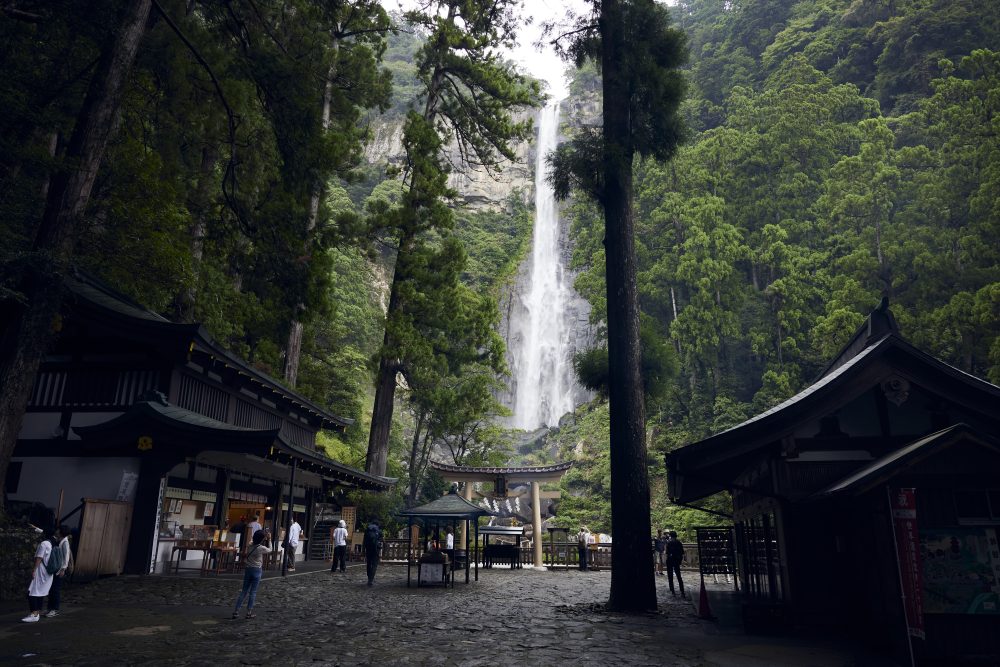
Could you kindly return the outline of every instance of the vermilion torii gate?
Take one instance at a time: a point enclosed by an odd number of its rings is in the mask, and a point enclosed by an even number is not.
[[[531,487],[532,522],[533,534],[533,566],[543,567],[541,516],[540,503],[541,497],[540,482],[558,482],[572,466],[572,462],[561,463],[543,466],[523,467],[469,467],[446,464],[431,461],[431,468],[441,475],[446,482],[464,482],[463,497],[467,500],[472,500],[472,486],[470,482],[493,482],[496,496],[507,497],[508,484],[515,482],[529,482]],[[559,491],[544,494],[549,498],[559,498]],[[462,537],[460,543],[465,543]]]

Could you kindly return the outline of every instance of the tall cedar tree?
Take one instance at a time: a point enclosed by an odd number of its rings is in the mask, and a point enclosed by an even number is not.
[[[683,94],[683,80],[677,69],[687,57],[682,33],[670,27],[668,10],[652,0],[603,0],[594,3],[592,15],[579,20],[566,51],[580,67],[589,58],[599,63],[602,77],[603,124],[557,150],[552,158],[556,196],[566,197],[575,186],[593,197],[604,210],[606,266],[609,372],[611,498],[615,546],[609,606],[620,611],[656,609],[656,595],[649,541],[651,533],[647,459],[633,213],[633,162],[636,155],[670,159],[681,137],[681,121],[676,113]]]
[[[0,347],[0,497],[5,497],[6,474],[39,365],[58,323],[61,300],[61,273],[72,261],[74,229],[87,204],[111,134],[129,73],[145,31],[152,4],[151,0],[133,0],[121,4],[116,23],[107,32],[85,96],[77,114],[70,138],[58,165],[49,175],[45,207],[30,246],[31,251],[26,260],[10,267],[19,297],[4,299],[0,314],[5,324]]]
[[[513,121],[513,110],[537,104],[539,88],[502,60],[495,50],[514,41],[520,3],[513,0],[442,0],[424,3],[421,11],[407,13],[407,21],[428,31],[426,42],[415,58],[424,91],[424,111],[410,111],[405,122],[403,147],[406,153],[405,192],[400,206],[377,217],[376,224],[392,238],[397,249],[383,344],[377,356],[376,392],[365,470],[377,474],[385,474],[397,376],[413,374],[419,365],[438,362],[445,347],[467,347],[476,331],[461,331],[458,314],[461,301],[440,298],[455,285],[435,275],[434,265],[465,261],[463,252],[457,257],[454,238],[450,236],[454,218],[446,202],[454,196],[447,184],[449,158],[445,154],[446,143],[454,141],[464,168],[496,170],[503,159],[514,160],[512,143],[529,137],[532,123]],[[496,356],[496,343],[483,338],[484,356]],[[463,344],[450,339],[456,335],[467,340]]]
[[[326,135],[334,135],[340,154],[334,171],[342,178],[348,176],[348,169],[356,167],[360,161],[360,133],[364,130],[358,122],[361,109],[378,106],[382,111],[388,105],[391,93],[387,71],[375,72],[375,56],[380,57],[385,46],[384,36],[392,27],[388,15],[376,0],[357,0],[353,2],[341,0],[322,5],[322,20],[330,42],[326,50],[330,60],[323,85],[320,125],[321,136],[324,141],[331,141]],[[284,378],[289,387],[296,387],[303,340],[304,323],[301,317],[307,305],[300,302],[296,307],[296,314],[291,323],[285,351]],[[311,189],[306,223],[304,256],[309,257],[320,215],[320,203],[325,193],[326,174],[316,174]]]

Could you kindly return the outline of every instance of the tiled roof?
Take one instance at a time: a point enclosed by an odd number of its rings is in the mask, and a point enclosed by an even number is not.
[[[568,462],[542,466],[508,467],[486,467],[460,466],[430,461],[431,468],[440,472],[498,475],[537,474],[547,474],[567,471],[574,463]]]

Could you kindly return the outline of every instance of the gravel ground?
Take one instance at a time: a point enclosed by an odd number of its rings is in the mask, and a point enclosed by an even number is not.
[[[670,594],[664,578],[656,577],[660,607],[657,613],[630,615],[610,613],[602,609],[609,592],[610,572],[596,572],[494,569],[480,572],[480,580],[466,585],[461,577],[453,589],[406,587],[406,567],[383,564],[374,587],[365,586],[364,566],[352,565],[346,573],[331,573],[325,568],[307,573],[304,563],[292,577],[264,579],[258,594],[255,619],[229,620],[240,579],[184,576],[117,577],[65,588],[61,616],[32,624],[20,623],[26,605],[0,603],[0,663],[26,665],[301,665],[558,665],[583,661],[598,665],[746,666],[811,665],[822,667],[881,664],[838,646],[787,639],[749,637],[696,617],[694,605]]]

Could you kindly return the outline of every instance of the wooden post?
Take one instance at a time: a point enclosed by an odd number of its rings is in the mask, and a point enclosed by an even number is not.
[[[61,488],[59,492],[59,496],[57,505],[57,509],[55,515],[55,528],[57,528],[61,525],[63,502],[64,504],[64,489]]]
[[[288,503],[285,519],[285,524],[286,538],[289,534],[293,514],[294,494],[294,487],[297,459],[292,458],[292,462],[289,482]],[[286,576],[287,569],[288,553],[283,553],[282,558],[281,573],[282,577]]]
[[[531,495],[533,508],[532,512],[533,530],[533,566],[539,568],[543,567],[542,546],[542,534],[541,519],[540,496],[540,485],[538,481],[531,481]]]

